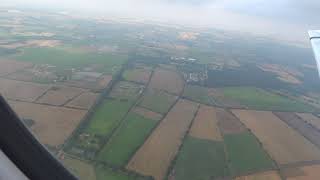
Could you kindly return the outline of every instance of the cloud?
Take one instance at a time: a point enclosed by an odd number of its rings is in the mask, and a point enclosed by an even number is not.
[[[301,1],[301,0],[204,0],[3,0],[2,5],[8,4],[15,5],[19,5],[37,7],[47,7],[76,10],[80,12],[88,12],[101,15],[115,15],[123,17],[139,18],[149,20],[175,23],[197,27],[206,27],[250,33],[254,35],[261,35],[284,41],[308,44],[308,39],[305,32],[309,29],[313,29],[320,28],[320,24],[316,19],[319,14],[320,1],[316,0]]]

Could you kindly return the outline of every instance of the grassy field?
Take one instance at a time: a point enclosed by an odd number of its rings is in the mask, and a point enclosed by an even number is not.
[[[197,180],[195,179],[204,180],[209,180],[215,177],[221,177],[229,174],[228,173],[227,162],[225,158],[224,146],[223,142],[217,142],[195,138],[188,136],[185,141],[181,150],[178,156],[174,169],[173,175],[175,180]]]
[[[225,135],[224,138],[226,149],[227,154],[230,164],[230,170],[233,176],[238,174],[251,172],[255,170],[261,170],[270,168],[274,167],[274,163],[262,148],[261,146],[254,136],[249,132],[246,132],[238,134],[233,134]]]
[[[99,64],[99,68],[96,69],[100,72],[113,73],[120,69],[121,65],[127,61],[127,57],[122,55],[118,55],[97,53],[90,52],[72,51],[61,48],[25,48],[22,54],[18,55],[16,58],[17,60],[30,62],[36,64],[50,64],[56,66],[61,69],[70,68],[78,68],[85,67],[91,64]]]
[[[114,127],[116,127],[120,122],[120,121],[125,115],[128,111],[132,104],[132,102],[128,101],[122,101],[116,100],[106,99],[97,109],[95,113],[93,115],[89,123],[89,124],[85,130],[85,132],[98,135],[106,136],[110,135],[110,133]]]
[[[140,101],[140,106],[151,110],[155,112],[161,113],[163,114],[167,112],[176,99],[176,97],[172,95],[166,93],[162,91],[152,89],[148,89],[144,95],[141,102]]]
[[[130,100],[137,100],[135,99],[139,96],[141,89],[142,91],[143,86],[130,82],[126,81],[119,81],[113,88],[109,96],[113,98],[119,99]]]
[[[98,160],[100,160],[119,166],[124,166],[125,164],[130,158],[140,145],[142,145],[144,141],[150,132],[157,122],[153,120],[145,118],[135,113],[130,112],[126,118],[125,121],[117,131],[106,146],[102,150],[98,156]]]
[[[192,85],[187,85],[184,90],[183,95],[183,96],[195,101],[206,104],[213,105],[215,104],[215,102],[214,98],[208,95],[208,89],[204,87]]]
[[[312,111],[315,109],[312,107],[297,101],[286,98],[276,94],[271,93],[261,89],[252,87],[228,87],[226,88],[220,88],[223,92],[224,97],[231,100],[236,101],[243,105],[247,106],[251,108],[262,110],[269,110],[290,111],[305,111],[307,112]]]

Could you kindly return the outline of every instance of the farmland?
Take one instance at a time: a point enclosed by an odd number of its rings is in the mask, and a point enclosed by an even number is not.
[[[304,111],[309,112],[315,110],[311,106],[303,104],[303,103],[283,97],[266,91],[258,88],[248,87],[229,87],[225,88],[222,88],[221,91],[223,92],[224,98],[229,99],[233,101],[239,102],[241,104],[253,109],[262,110],[260,109],[267,110],[290,111]],[[222,103],[223,105],[223,100]]]
[[[166,176],[166,172],[179,147],[181,143],[181,139],[184,135],[186,133],[187,129],[190,124],[197,109],[197,104],[186,100],[180,100],[170,111],[166,117],[162,121],[152,133],[142,146],[136,153],[130,161],[127,167],[129,169],[147,175],[153,176],[156,180],[160,180]]]
[[[152,72],[152,69],[150,67],[144,66],[137,66],[130,69],[127,69],[123,74],[123,78],[127,81],[133,81],[139,83],[145,84],[148,83],[150,77]]]
[[[280,165],[302,161],[306,161],[319,160],[320,156],[320,151],[309,141],[297,132],[289,127],[286,123],[283,122],[276,116],[271,112],[261,111],[233,110],[233,112],[253,133],[261,142],[263,146],[275,161]]]
[[[139,105],[142,107],[144,107],[153,111],[156,112],[164,114],[164,113],[168,112],[168,111],[174,102],[176,101],[177,97],[173,95],[171,95],[165,92],[153,89],[148,89],[142,98],[142,99]]]
[[[152,88],[165,91],[176,95],[180,94],[183,90],[184,86],[184,81],[181,75],[179,74],[175,71],[168,70],[166,69],[156,68],[154,73],[151,79],[150,86]]]
[[[112,130],[114,128],[119,124],[121,120],[129,110],[130,106],[131,107],[132,103],[128,101],[122,101],[116,100],[106,99],[98,108],[91,118],[90,122],[85,130],[85,132],[99,135],[108,136]]]
[[[250,175],[238,177],[234,180],[281,180],[281,178],[277,172],[275,171],[265,171],[267,172],[258,173]]]
[[[267,154],[262,148],[259,143],[252,134],[248,132],[246,132],[239,134],[230,134],[224,136],[224,141],[226,145],[226,150],[230,163],[230,170],[232,175],[238,175],[243,173],[254,172],[252,171],[274,168],[273,162]]]
[[[49,12],[32,10],[0,8],[0,92],[20,117],[22,121],[45,146],[72,172],[82,180],[248,180],[281,180],[319,179],[320,149],[320,103],[319,98],[320,86],[318,73],[309,48],[292,45],[261,36],[225,31],[213,28],[196,28],[155,21],[141,21],[135,18],[99,17],[92,17],[70,12]]]
[[[119,70],[121,65],[126,62],[127,58],[126,56],[118,55],[106,54],[90,53],[78,51],[69,51],[68,49],[58,48],[28,48],[24,49],[23,53],[17,56],[15,59],[25,62],[29,62],[35,64],[50,64],[57,67],[58,69],[75,68],[82,68],[91,64],[99,64],[99,67],[97,69],[98,72],[103,72],[112,74]]]
[[[224,146],[223,142],[216,142],[204,139],[195,138],[190,136],[189,135],[186,139],[180,152],[173,170],[170,175],[173,179],[180,180],[190,180],[199,179],[208,180],[214,177],[223,177],[228,175],[227,161],[225,157],[224,150]]]
[[[54,147],[63,144],[65,140],[69,137],[72,132],[77,126],[85,115],[86,111],[67,108],[61,107],[48,106],[44,105],[29,103],[25,102],[9,101],[9,103],[22,119],[32,119],[35,123],[31,127],[31,129],[39,140],[43,143]]]
[[[215,105],[215,99],[211,96],[210,95],[210,89],[204,87],[192,85],[187,85],[184,90],[183,95],[183,96],[187,98],[204,104]]]
[[[114,165],[121,166],[125,165],[125,164],[133,154],[138,147],[143,144],[144,141],[155,125],[156,121],[149,119],[147,119],[133,112],[130,112],[119,129],[115,133],[111,138],[109,142],[100,152],[98,156],[98,159]]]

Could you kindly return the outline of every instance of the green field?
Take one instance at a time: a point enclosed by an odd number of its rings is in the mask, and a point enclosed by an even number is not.
[[[97,135],[106,136],[110,135],[111,131],[119,124],[121,120],[126,114],[129,110],[133,102],[129,101],[122,101],[110,99],[106,99],[96,110],[91,119],[87,127],[86,126],[85,132]]]
[[[131,112],[126,118],[125,121],[117,131],[112,137],[109,142],[102,150],[98,156],[98,159],[117,166],[124,166],[130,158],[140,145],[142,145],[144,141],[149,134],[152,129],[156,124],[156,121],[145,118],[135,113]]]
[[[149,67],[139,67],[141,68],[137,68],[127,69],[125,70],[122,75],[123,79],[127,80],[128,81],[132,81],[140,83],[144,83],[144,84],[148,82],[149,77],[151,74],[152,69]],[[146,77],[141,79],[141,78],[144,74]]]
[[[203,87],[201,86],[191,85],[187,85],[184,90],[183,95],[183,96],[192,100],[195,101],[205,104],[211,105],[215,105],[215,99],[213,97],[209,96],[209,92],[208,88]]]
[[[59,69],[74,68],[82,68],[87,66],[91,64],[99,64],[97,71],[101,72],[110,73],[114,73],[118,71],[121,67],[127,60],[127,56],[102,53],[85,52],[77,51],[71,51],[67,49],[61,48],[24,48],[23,53],[17,56],[16,59],[22,61],[26,61],[31,62],[35,64],[50,64],[55,66]]]
[[[137,99],[140,94],[141,91],[143,90],[144,86],[139,85],[132,82],[124,81],[120,81],[113,87],[112,91],[111,91],[109,96],[113,98],[125,100],[129,100],[133,101]]]
[[[224,146],[223,142],[217,142],[195,138],[188,136],[184,142],[183,146],[178,156],[176,163],[174,167],[174,179],[179,180],[209,180],[215,177],[222,177],[228,175],[227,162],[225,158]]]
[[[275,167],[274,166],[274,163],[263,149],[259,143],[254,136],[249,132],[246,132],[238,134],[234,134],[224,135],[224,139],[226,147],[227,156],[230,164],[230,170],[232,175],[236,175],[251,172],[257,170],[261,170]]]
[[[176,98],[175,96],[168,94],[162,91],[152,89],[148,89],[144,95],[140,104],[141,107],[144,107],[155,112],[162,113],[162,114],[166,113],[174,102],[175,102]]]
[[[224,88],[218,89],[224,92],[223,93],[224,97],[233,101],[239,102],[241,104],[250,107],[248,108],[252,108],[260,110],[268,110],[291,111],[304,111],[309,112],[314,110],[314,108],[310,106],[294,100],[292,100],[282,96],[265,91],[265,90],[253,87],[226,87],[228,88]]]

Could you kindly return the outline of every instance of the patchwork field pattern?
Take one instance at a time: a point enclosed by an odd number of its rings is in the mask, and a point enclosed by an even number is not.
[[[210,89],[209,89],[205,87],[198,86],[192,85],[186,85],[186,87],[184,89],[183,96],[192,100],[195,101],[205,104],[211,105],[215,105],[215,100],[212,95],[211,97],[210,95]]]
[[[156,121],[149,119],[147,119],[131,111],[125,119],[124,122],[111,138],[105,146],[100,152],[98,156],[99,161],[100,160],[117,166],[121,166],[125,165],[133,154],[144,141],[151,131],[156,124]]]
[[[286,112],[274,112],[275,115],[285,122],[290,126],[295,129],[310,141],[317,146],[320,147],[320,132],[315,128],[309,124],[308,124],[304,121],[298,116],[294,113]]]
[[[223,135],[224,134],[236,134],[241,133],[246,131],[246,127],[244,127],[238,119],[232,114],[224,109],[216,108],[216,114],[218,121],[219,127]]]
[[[163,90],[170,93],[178,95],[180,93],[181,93],[184,87],[184,80],[182,76],[175,71],[168,70],[159,68],[157,68],[154,73],[151,79],[150,85],[148,85],[152,88],[160,90]]]
[[[119,99],[128,100],[134,100],[142,93],[144,86],[139,85],[131,82],[124,81],[120,81],[115,85],[109,95],[110,97]]]
[[[20,118],[25,119],[32,119],[35,123],[31,128],[32,131],[40,141],[41,143],[53,146],[57,146],[62,144],[70,135],[80,122],[84,116],[86,112],[85,110],[80,110],[68,108],[51,106],[22,102],[13,101],[9,101],[9,103],[18,114]]]
[[[162,121],[145,142],[143,146],[139,149],[130,161],[127,167],[128,169],[141,173],[141,174],[153,176],[156,180],[160,180],[164,178],[166,174],[169,165],[172,160],[176,154],[181,143],[182,138],[186,132],[189,126],[192,121],[193,117],[197,110],[198,104],[185,100],[179,100],[176,105],[172,108],[168,114]]]
[[[310,113],[295,113],[300,117],[306,122],[310,124],[319,130],[320,130],[320,118],[317,117]]]
[[[126,70],[123,74],[123,78],[128,81],[132,81],[145,84],[148,83],[150,77],[152,73],[152,69],[147,67],[134,67],[136,68]]]
[[[54,86],[49,90],[35,102],[40,103],[52,105],[59,106],[63,105],[73,98],[86,90],[72,87],[62,86]]]
[[[259,139],[263,146],[277,163],[281,165],[291,163],[304,161],[320,160],[320,153],[319,149],[296,131],[291,128],[271,112],[262,111],[242,110],[231,110],[254,134]]]
[[[149,109],[155,112],[157,112],[163,114],[167,113],[174,102],[176,101],[177,97],[173,95],[157,90],[148,88],[144,95],[139,105],[142,107]]]
[[[90,92],[84,92],[79,96],[75,98],[66,105],[67,107],[78,108],[88,109],[93,105],[97,98],[99,94]]]
[[[0,85],[1,83],[0,90],[1,94],[6,98],[12,100],[16,100],[32,102],[34,101],[48,90],[50,87],[49,85],[39,84],[35,83],[18,81],[14,80],[11,80],[0,78]]]

